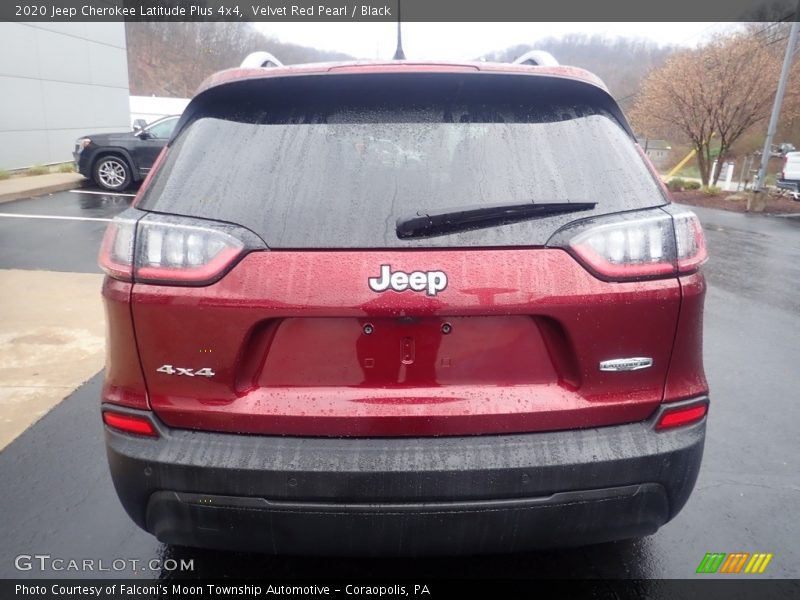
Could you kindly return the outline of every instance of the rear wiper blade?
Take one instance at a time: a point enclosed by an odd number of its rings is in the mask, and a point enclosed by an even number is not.
[[[556,203],[540,203],[477,205],[436,210],[421,210],[411,216],[397,218],[396,231],[398,238],[402,239],[433,236],[462,231],[508,224],[536,218],[590,210],[596,207],[597,202],[560,202]]]

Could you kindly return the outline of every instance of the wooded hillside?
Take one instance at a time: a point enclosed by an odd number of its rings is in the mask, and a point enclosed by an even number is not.
[[[284,43],[266,36],[248,23],[222,22],[218,23],[188,22],[178,24],[166,22],[128,22],[126,28],[130,91],[132,95],[151,95],[173,97],[191,97],[200,83],[210,74],[223,69],[238,66],[246,55],[253,51],[264,50],[272,53],[285,64],[353,59],[350,55],[324,51],[294,44]]]

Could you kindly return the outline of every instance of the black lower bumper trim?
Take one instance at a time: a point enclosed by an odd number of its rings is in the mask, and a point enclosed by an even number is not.
[[[166,543],[294,554],[434,554],[483,553],[601,542],[649,534],[677,515],[689,497],[699,472],[705,435],[705,419],[686,427],[658,432],[653,427],[660,414],[645,422],[591,429],[525,434],[434,438],[309,438],[226,434],[169,429],[148,412],[113,408],[150,417],[161,436],[157,439],[132,436],[106,428],[107,450],[113,481],[123,506],[134,521]],[[686,405],[708,400],[702,398],[686,401]]]
[[[261,498],[200,495],[161,491],[151,495],[147,511],[147,526],[162,542],[223,549],[290,554],[343,555],[349,556],[472,554],[522,551],[545,547],[578,545],[646,535],[654,532],[669,519],[669,506],[664,488],[657,483],[614,488],[557,493],[545,498],[524,498],[493,501],[392,504],[358,504],[274,502]]]

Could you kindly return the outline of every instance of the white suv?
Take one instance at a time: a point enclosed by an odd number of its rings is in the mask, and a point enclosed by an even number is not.
[[[794,199],[800,201],[800,152],[790,152],[785,155],[783,168],[777,184],[779,188],[791,190]]]

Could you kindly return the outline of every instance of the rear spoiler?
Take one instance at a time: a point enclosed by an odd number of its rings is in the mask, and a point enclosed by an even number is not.
[[[603,109],[614,118],[631,139],[635,141],[634,133],[616,101],[602,84],[562,75],[545,68],[541,70],[528,67],[515,72],[485,71],[432,72],[408,70],[388,72],[315,72],[311,73],[289,72],[284,75],[273,74],[267,77],[252,77],[233,80],[204,89],[195,96],[184,111],[169,141],[170,146],[187,124],[201,115],[216,115],[221,118],[232,113],[232,107],[239,105],[245,110],[263,112],[269,100],[288,107],[296,97],[300,102],[309,102],[309,98],[321,98],[320,105],[324,107],[328,93],[333,103],[345,82],[359,82],[365,86],[365,95],[380,93],[388,78],[415,77],[411,81],[420,87],[407,86],[410,95],[430,85],[433,81],[446,82],[451,79],[453,95],[448,101],[460,95],[465,85],[483,94],[496,93],[504,97],[510,87],[522,96],[548,99],[557,98],[568,98],[567,106],[585,104]]]

